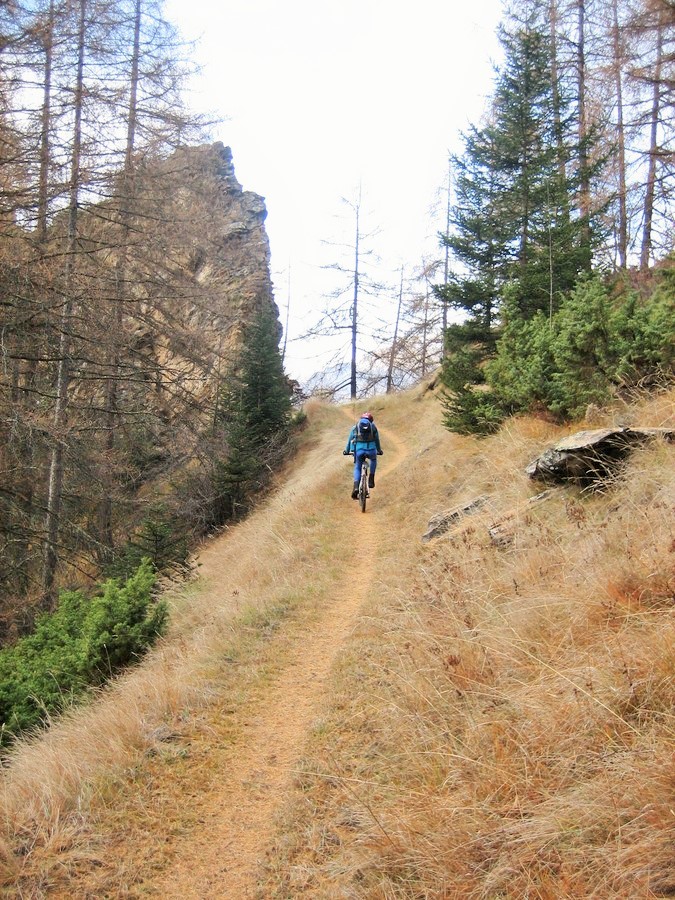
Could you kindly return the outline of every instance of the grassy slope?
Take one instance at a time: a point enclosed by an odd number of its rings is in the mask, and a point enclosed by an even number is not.
[[[674,566],[675,451],[664,444],[636,454],[626,475],[601,494],[581,495],[576,489],[559,489],[551,502],[524,512],[523,501],[539,489],[523,475],[523,467],[561,430],[529,419],[510,421],[499,435],[482,442],[450,436],[439,427],[435,402],[408,395],[385,405],[377,417],[411,442],[412,458],[387,500],[390,507],[389,546],[373,575],[373,596],[362,627],[336,676],[335,699],[307,758],[296,801],[280,825],[285,836],[271,856],[265,895],[283,897],[504,897],[656,897],[675,893],[675,779],[673,774],[675,673]],[[481,494],[490,495],[489,505],[453,534],[423,546],[418,540],[430,515]],[[674,426],[672,393],[625,415],[639,423]],[[491,545],[486,528],[506,512],[520,509],[512,545],[499,549]]]
[[[627,474],[602,494],[586,495],[563,488],[548,503],[524,512],[522,503],[539,489],[522,474],[526,463],[561,432],[553,426],[529,419],[511,420],[499,434],[483,442],[451,435],[440,426],[439,406],[431,394],[411,393],[374,402],[377,422],[408,446],[407,461],[378,491],[375,509],[382,525],[367,607],[334,675],[329,702],[314,733],[293,796],[282,811],[261,886],[262,897],[657,897],[675,890],[673,793],[675,627],[673,623],[675,466],[673,446],[657,445],[634,456]],[[175,599],[174,632],[161,650],[89,709],[56,727],[47,738],[19,750],[4,782],[6,886],[18,885],[24,896],[40,896],[81,880],[81,896],[106,896],[113,850],[117,886],[161,867],[187,826],[176,807],[177,790],[194,798],[194,818],[220,764],[220,745],[239,730],[237,711],[255,702],[284,660],[285,647],[316,615],[316,603],[349,562],[348,543],[322,528],[316,510],[343,503],[345,468],[339,454],[346,420],[333,408],[314,407],[303,455],[314,454],[310,481],[288,476],[277,495],[247,523],[204,549],[201,580]],[[482,494],[491,501],[454,533],[425,545],[419,541],[430,515]],[[674,394],[622,413],[645,425],[674,425]],[[498,549],[489,542],[487,525],[516,509],[514,543]],[[307,500],[301,515],[290,504],[299,494]]]
[[[210,790],[222,767],[222,753],[241,730],[241,712],[256,702],[283,662],[287,644],[313,620],[320,597],[347,563],[319,526],[321,503],[339,504],[345,477],[345,463],[340,453],[346,433],[346,421],[339,409],[319,407],[310,412],[312,425],[302,437],[297,460],[280,476],[280,487],[249,520],[206,543],[199,554],[199,579],[169,596],[173,621],[167,640],[136,669],[110,686],[94,704],[63,718],[44,737],[19,745],[3,775],[2,814],[4,828],[0,843],[0,886],[17,888],[18,896],[35,897],[60,891],[62,896],[116,896],[119,888],[150,877],[171,854],[182,833],[199,814],[197,798]]]

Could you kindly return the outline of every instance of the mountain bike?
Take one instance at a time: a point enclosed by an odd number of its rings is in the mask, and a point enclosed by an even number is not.
[[[358,493],[358,499],[362,514],[366,512],[366,502],[369,497],[368,480],[370,465],[369,458],[365,457],[362,462]]]

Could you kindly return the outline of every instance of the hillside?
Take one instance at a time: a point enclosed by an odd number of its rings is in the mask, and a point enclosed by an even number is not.
[[[78,240],[84,250],[76,271],[84,287],[69,313],[79,324],[58,352],[52,344],[64,324],[45,314],[43,293],[37,288],[23,301],[33,312],[22,310],[18,300],[6,303],[7,363],[0,374],[0,639],[4,646],[29,629],[36,609],[50,606],[58,588],[82,587],[128,568],[129,553],[145,533],[162,534],[169,548],[188,544],[222,521],[217,510],[216,466],[229,454],[222,419],[230,412],[225,401],[250,330],[261,317],[270,317],[281,331],[272,285],[264,198],[242,188],[235,175],[231,150],[220,142],[193,147],[183,146],[167,157],[142,160],[135,169],[133,202],[119,212],[124,176],[110,198],[79,208]],[[61,248],[69,222],[65,212],[57,215],[44,240]],[[62,384],[57,404],[53,387],[60,357]],[[20,257],[36,279],[40,267]],[[48,270],[46,277],[51,285],[59,270]]]
[[[558,487],[548,503],[525,510],[525,500],[541,490],[524,475],[525,464],[568,429],[527,417],[509,420],[496,435],[481,441],[445,431],[434,393],[421,389],[372,401],[385,452],[366,516],[349,500],[350,464],[340,454],[356,409],[311,404],[300,451],[267,501],[252,516],[202,546],[197,579],[169,595],[173,620],[167,639],[134,671],[114,683],[91,706],[54,725],[49,734],[18,747],[3,771],[3,895],[19,897],[333,898],[664,897],[675,892],[673,732],[675,630],[673,626],[675,449],[660,441],[634,454],[625,472],[597,493]],[[606,420],[653,426],[675,425],[675,393],[606,413]],[[420,541],[432,515],[481,495],[488,497],[481,509],[433,542]],[[487,528],[512,513],[511,543],[493,544]]]

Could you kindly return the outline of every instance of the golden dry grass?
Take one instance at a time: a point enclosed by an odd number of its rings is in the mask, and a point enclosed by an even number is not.
[[[256,896],[263,898],[649,898],[675,894],[675,566],[675,468],[673,446],[660,442],[635,454],[625,472],[601,493],[558,487],[546,503],[528,508],[527,500],[541,489],[523,475],[525,464],[564,431],[538,419],[514,419],[489,440],[464,439],[444,431],[436,397],[422,389],[369,402],[378,422],[406,454],[405,462],[376,497],[380,528],[363,615],[342,651],[288,802],[279,813]],[[255,705],[350,564],[350,539],[332,512],[344,503],[345,465],[339,458],[347,420],[339,410],[314,403],[300,462],[281,478],[278,489],[251,519],[203,547],[199,580],[173,597],[172,632],[157,652],[89,707],[58,724],[46,737],[19,748],[3,777],[4,886],[18,896],[153,896],[153,885],[203,812],[202,799],[222,775],[228,743],[239,739],[242,712]],[[602,414],[604,422],[675,426],[673,392]],[[430,516],[480,495],[489,497],[482,508],[427,545],[420,541]],[[487,528],[510,515],[511,542],[493,545]]]
[[[6,890],[16,887],[19,896],[43,896],[77,877],[80,871],[103,865],[118,842],[117,829],[129,839],[129,857],[142,852],[148,858],[157,848],[150,839],[143,850],[143,829],[151,817],[146,807],[157,806],[171,822],[171,791],[157,786],[155,764],[168,759],[174,772],[184,766],[183,777],[194,779],[194,791],[207,790],[216,758],[208,749],[214,721],[264,689],[266,680],[283,655],[285,637],[280,625],[309,621],[323,588],[347,562],[334,554],[324,532],[316,527],[324,503],[337,503],[337,492],[344,482],[345,465],[338,451],[345,437],[346,421],[338,409],[320,408],[312,418],[316,421],[303,438],[297,463],[289,468],[276,491],[252,518],[202,546],[198,580],[171,594],[172,623],[169,635],[144,663],[104,691],[96,701],[64,718],[42,737],[18,745],[3,773],[2,800],[5,851],[0,857]],[[200,751],[185,750],[194,730],[200,734]],[[158,831],[156,845],[166,838]],[[109,814],[120,803],[127,807]]]
[[[402,898],[615,898],[671,896],[675,891],[675,566],[675,471],[673,446],[658,444],[635,454],[626,472],[599,494],[563,487],[544,505],[525,510],[525,500],[538,489],[522,475],[525,464],[561,431],[529,419],[512,420],[499,434],[485,441],[453,438],[436,425],[436,415],[424,400],[410,396],[383,407],[380,417],[401,427],[426,415],[428,426],[409,436],[413,460],[390,501],[396,527],[376,570],[369,614],[336,678],[336,698],[304,764],[296,801],[279,824],[282,834],[269,867],[266,896]],[[430,514],[484,494],[490,501],[450,534],[422,546],[418,540]],[[673,393],[629,410],[633,423],[674,426]],[[513,543],[502,548],[491,545],[486,528],[515,509]]]

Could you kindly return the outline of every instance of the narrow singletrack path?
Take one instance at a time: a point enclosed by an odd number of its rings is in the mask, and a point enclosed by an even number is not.
[[[372,563],[378,551],[378,531],[386,526],[384,509],[378,510],[377,493],[386,490],[386,479],[403,457],[403,447],[385,431],[381,432],[386,454],[380,459],[377,472],[377,490],[365,516],[348,496],[352,471],[345,471],[344,500],[321,525],[350,542],[351,565],[323,600],[321,613],[309,631],[304,631],[285,655],[285,667],[267,688],[231,748],[225,769],[207,804],[200,811],[201,827],[193,828],[181,843],[179,852],[157,883],[145,886],[147,893],[173,898],[232,898],[237,900],[258,897],[256,872],[274,836],[274,818],[292,787],[293,778],[308,735],[325,702],[329,673],[358,619],[359,611],[364,602]],[[342,451],[338,442],[335,453]]]

